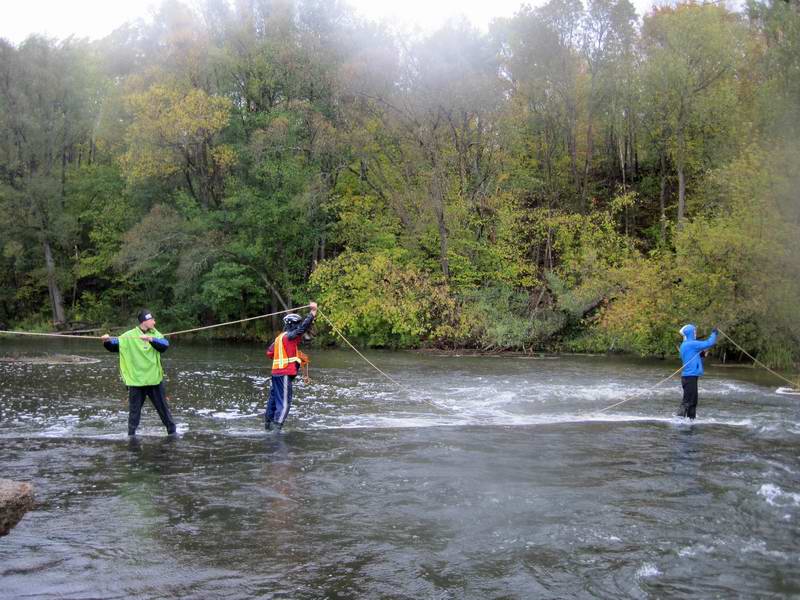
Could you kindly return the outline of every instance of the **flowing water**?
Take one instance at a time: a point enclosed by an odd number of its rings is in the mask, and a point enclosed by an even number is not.
[[[699,418],[691,424],[670,416],[679,404],[680,382],[673,380],[601,415],[595,411],[652,386],[677,368],[678,362],[597,357],[485,358],[374,352],[368,356],[407,388],[400,390],[350,352],[314,350],[310,384],[296,384],[294,405],[283,434],[263,432],[263,405],[270,381],[261,345],[174,345],[164,357],[168,395],[181,435],[167,438],[152,405],[146,403],[139,437],[128,439],[126,393],[117,374],[117,357],[88,341],[34,342],[0,339],[0,356],[75,353],[97,362],[63,365],[0,362],[0,476],[34,483],[38,504],[0,544],[0,598],[661,598],[800,597],[800,397],[775,394],[780,383],[751,368],[710,368],[700,384]]]

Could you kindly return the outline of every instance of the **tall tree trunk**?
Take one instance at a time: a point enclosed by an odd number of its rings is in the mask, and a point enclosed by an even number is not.
[[[660,214],[661,236],[662,240],[666,240],[666,211],[665,207],[666,197],[666,183],[667,179],[666,166],[666,160],[664,152],[662,150],[660,157],[661,172],[660,185],[660,194],[659,198],[660,204]]]
[[[199,149],[199,154],[197,162],[198,180],[198,185],[203,209],[207,210],[209,207],[213,198],[213,194],[210,175],[209,160],[207,149],[207,143],[202,143]]]
[[[568,132],[568,145],[570,160],[570,170],[576,194],[581,194],[581,179],[579,174],[577,165],[578,161],[577,152],[577,143],[576,138],[573,132]]]
[[[678,178],[678,200],[677,229],[682,230],[685,212],[685,160],[686,156],[685,139],[683,120],[684,108],[682,103],[681,105],[678,116],[677,137],[676,167]]]
[[[685,216],[685,177],[683,161],[679,160],[677,165],[678,183],[679,184],[678,199],[677,226],[679,230],[682,229]]]
[[[269,306],[268,313],[276,312],[279,310],[286,310],[286,306],[279,308],[283,303],[278,294],[272,291],[271,300]],[[272,331],[279,331],[282,329],[281,324],[281,317],[278,315],[272,315],[270,319]]]
[[[66,176],[67,156],[67,152],[66,147],[62,147],[61,173],[60,182],[61,187],[60,192],[62,208],[65,202],[66,196]]]
[[[589,176],[590,174],[593,155],[593,113],[590,109],[588,116],[587,139],[587,152],[585,160],[582,186],[581,187],[581,194],[583,209],[588,212],[587,200]]]
[[[628,132],[627,135],[630,146],[630,158],[631,180],[633,181],[638,179],[639,173],[638,154],[637,150],[636,129],[633,121],[632,110],[628,110],[628,115],[627,122],[628,126],[627,128]]]
[[[77,291],[79,278],[75,276],[74,280],[72,294],[71,310],[74,312],[77,302]],[[78,247],[76,244],[74,247],[74,251],[75,265],[78,265],[79,259],[79,252]]]
[[[566,135],[570,161],[570,171],[575,188],[575,193],[581,195],[581,177],[578,168],[577,143],[576,122],[577,122],[576,109],[572,106],[571,102],[567,102],[567,111],[568,119]]]
[[[63,302],[63,298],[56,278],[55,265],[50,244],[46,238],[42,239],[45,261],[48,287],[51,304],[54,324],[58,327],[65,323],[65,316]]]
[[[274,298],[279,305],[283,307],[282,310],[288,310],[290,306],[280,293],[277,288],[267,276],[262,272],[252,267],[249,267],[258,274],[262,281],[265,285],[271,292]]]
[[[445,210],[444,191],[440,173],[435,167],[433,175],[432,188],[432,193],[434,204],[434,211],[436,215],[440,241],[440,258],[443,274],[446,280],[449,280],[448,242],[445,215]]]

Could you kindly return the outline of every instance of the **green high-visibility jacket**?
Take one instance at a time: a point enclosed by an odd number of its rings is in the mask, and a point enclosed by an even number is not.
[[[120,370],[126,386],[139,387],[160,384],[163,379],[164,375],[159,352],[146,340],[139,339],[143,334],[157,338],[164,338],[155,328],[144,334],[138,326],[124,333],[118,337],[120,361]]]

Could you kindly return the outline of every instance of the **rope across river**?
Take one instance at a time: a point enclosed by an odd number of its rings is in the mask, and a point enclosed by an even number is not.
[[[304,305],[279,311],[231,321],[172,332],[165,333],[163,337],[170,337],[232,325],[263,319],[283,314],[293,313],[311,306]],[[341,331],[322,311],[318,310],[319,314],[323,317],[337,335],[360,357],[384,377],[402,389],[409,391],[407,387],[403,385],[383,371],[361,353],[346,337]],[[33,336],[53,338],[104,340],[103,336],[73,335],[65,333],[10,331],[0,330],[0,334],[24,336]]]
[[[163,334],[166,337],[173,337],[179,335],[205,330],[262,319],[283,314],[295,312],[309,307],[311,305],[304,305],[288,309],[242,319],[177,331]],[[87,339],[101,340],[105,338],[99,336],[75,335],[67,333],[49,333],[14,331],[10,331],[0,330],[0,334],[4,334],[24,336],[36,336],[56,338]]]
[[[683,363],[679,368],[667,377],[661,380],[652,386],[643,390],[636,392],[623,400],[599,410],[592,411],[586,414],[602,413],[614,407],[619,406],[653,390],[662,384],[669,380],[682,371],[685,365]],[[759,361],[750,354],[723,331],[717,327],[717,331],[726,338],[736,347],[758,365],[762,367],[769,372],[794,387],[796,383],[781,375]],[[688,362],[691,362],[703,352],[701,351],[694,355]]]
[[[738,349],[751,359],[756,364],[760,366],[766,370],[770,373],[786,382],[793,387],[797,385],[797,382],[794,382],[776,372],[758,360],[750,354],[730,337],[722,331],[718,330],[722,335],[726,338]]]
[[[358,350],[355,347],[344,335],[334,323],[320,310],[318,310],[319,314],[326,320],[333,330],[336,333],[346,342],[351,349],[352,349],[364,360],[387,379],[402,389],[408,389],[398,382],[375,365]]]
[[[665,378],[648,388],[632,394],[628,397],[616,403],[601,409],[592,411],[586,414],[591,414],[602,413],[610,409],[628,402],[640,396],[653,390],[662,384],[671,379],[680,372],[682,371],[685,365],[682,364],[678,369]],[[694,355],[689,362],[701,354],[702,351]]]
[[[295,312],[310,307],[309,304],[279,311],[231,321],[172,332],[165,333],[163,337],[170,337],[263,319],[283,314]],[[385,378],[400,388],[406,391],[410,390],[378,367],[358,350],[346,337],[338,327],[319,309],[319,314],[329,325],[334,332],[361,358]],[[668,376],[649,387],[634,393],[622,400],[606,407],[586,413],[588,415],[602,413],[633,400],[652,391],[681,372],[685,365],[681,366]],[[10,331],[0,330],[0,334],[24,336],[32,336],[56,338],[84,339],[101,340],[105,338],[99,336],[75,335],[64,333],[29,332],[21,331]],[[765,370],[794,387],[796,383],[781,375],[764,364],[750,354],[722,330],[718,328],[718,332],[731,342],[738,349]],[[696,353],[689,362],[697,357],[701,353]]]

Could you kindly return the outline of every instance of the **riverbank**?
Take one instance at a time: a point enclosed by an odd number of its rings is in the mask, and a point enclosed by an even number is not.
[[[406,351],[425,356],[454,357],[505,357],[538,360],[546,360],[561,357],[627,357],[633,360],[661,360],[673,363],[677,356],[677,345],[675,355],[652,354],[644,356],[620,350],[598,351],[575,351],[563,350],[569,343],[562,344],[555,348],[546,346],[538,350],[529,349],[523,350],[515,349],[485,350],[473,346],[445,347],[434,345],[418,347],[366,348],[351,339],[360,350],[377,351]],[[266,346],[272,342],[275,332],[256,335],[246,334],[232,335],[223,331],[206,331],[206,332],[187,334],[171,340],[180,344],[200,345],[234,345],[241,344]],[[33,362],[41,361],[51,364],[68,364],[88,360],[84,357],[67,354],[49,354],[45,352],[34,356],[0,355],[0,361],[20,361]],[[712,350],[705,360],[705,365],[723,368],[754,368],[753,362],[741,353],[737,353],[740,359],[734,360],[730,359],[728,353],[724,351],[720,354]],[[310,337],[304,345],[312,350],[349,349],[341,340],[325,334]],[[777,369],[783,376],[792,381],[797,380],[800,363],[789,369]],[[18,337],[0,333],[0,342],[35,338]],[[69,341],[73,340],[78,341],[83,338],[66,335],[58,338],[37,338],[41,340],[55,339]],[[90,331],[112,331],[102,328],[94,328]],[[89,344],[92,340],[83,340]]]

